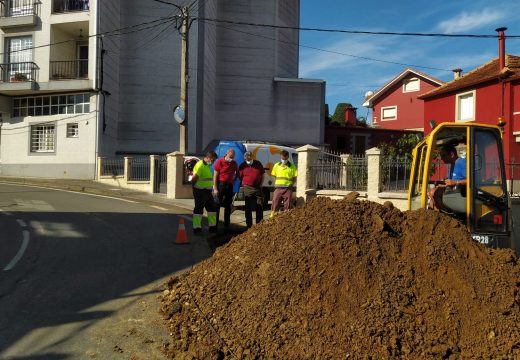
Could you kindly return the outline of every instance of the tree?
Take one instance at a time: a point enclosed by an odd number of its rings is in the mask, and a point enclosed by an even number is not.
[[[345,119],[346,109],[352,107],[352,105],[348,103],[338,103],[336,107],[335,111],[331,118],[331,123],[335,122],[343,126],[345,125]]]

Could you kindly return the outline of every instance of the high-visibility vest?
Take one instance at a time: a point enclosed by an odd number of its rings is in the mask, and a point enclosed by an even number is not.
[[[275,187],[288,187],[293,186],[294,182],[294,178],[297,177],[297,169],[295,165],[289,162],[286,164],[279,162],[274,165],[272,170],[271,175],[275,177]]]
[[[210,165],[207,165],[203,160],[199,160],[196,164],[193,169],[193,174],[199,176],[194,186],[195,188],[200,189],[207,189],[211,190],[213,187],[213,176]]]

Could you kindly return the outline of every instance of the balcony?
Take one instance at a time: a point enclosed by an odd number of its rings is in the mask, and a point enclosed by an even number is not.
[[[72,12],[89,11],[90,7],[89,0],[53,0],[53,13],[65,13]]]
[[[0,28],[4,29],[25,26],[35,26],[37,23],[37,18],[40,13],[40,6],[41,4],[39,0],[0,0]]]
[[[50,61],[50,80],[65,80],[84,79],[88,79],[88,59],[78,59],[70,61]]]
[[[0,64],[0,93],[7,95],[16,95],[36,90],[39,71],[39,67],[33,62],[22,62],[18,63],[10,63]]]

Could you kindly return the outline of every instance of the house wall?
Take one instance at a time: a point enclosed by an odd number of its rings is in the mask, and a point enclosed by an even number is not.
[[[430,119],[434,119],[438,124],[442,122],[455,122],[456,95],[462,93],[472,90],[476,90],[475,122],[492,125],[497,125],[498,119],[502,112],[502,108],[501,85],[497,83],[485,83],[470,89],[466,89],[434,98],[425,99],[425,133],[432,132],[427,124]],[[506,123],[503,135],[503,141],[505,160],[506,164],[513,162],[519,162],[520,158],[520,143],[516,142],[515,129],[520,128],[519,120],[520,113],[514,114],[520,111],[520,94],[518,94],[518,84],[508,82],[504,84],[504,106],[503,119]],[[510,177],[510,170],[509,168],[505,170],[509,179]]]
[[[33,39],[33,60],[39,67],[38,90],[28,90],[9,93],[10,97],[2,96],[3,125],[0,131],[0,173],[5,176],[29,176],[53,178],[70,178],[93,179],[95,175],[97,132],[96,113],[97,97],[93,92],[95,61],[95,37],[89,39],[90,50],[89,80],[49,81],[49,75],[51,52],[53,56],[52,60],[64,60],[71,56],[75,59],[75,46],[65,47],[61,46],[51,47],[46,45],[55,41],[71,40],[79,35],[78,26],[88,25],[85,36],[96,32],[97,1],[91,0],[90,11],[65,14],[52,14],[51,1],[42,1],[41,6],[40,18],[36,26],[25,28],[13,28],[0,31],[0,51],[5,52],[5,38],[9,36],[31,35]],[[46,95],[70,95],[78,92],[90,94],[90,114],[69,114],[38,116],[23,116],[13,117],[12,106],[13,98],[20,97]],[[55,151],[51,153],[30,153],[31,126],[40,123],[55,123]],[[66,135],[67,123],[77,123],[79,136],[69,139]],[[3,84],[2,91],[13,91],[17,84]],[[72,29],[69,33],[64,28]]]
[[[96,87],[104,91],[104,93],[98,91],[97,102],[99,109],[97,121],[98,147],[95,156],[113,156],[117,150],[118,146],[118,133],[120,114],[120,92],[121,36],[106,36],[92,46],[96,51],[91,59],[96,59],[88,63],[96,63],[98,71],[92,70],[96,77]],[[117,29],[122,27],[121,20],[121,4],[120,0],[99,1],[98,29],[93,33],[103,33]],[[104,49],[105,53],[101,54]]]
[[[298,51],[295,45],[271,39],[298,39],[298,32],[294,30],[278,30],[270,28],[258,28],[253,32],[259,36],[246,35],[252,30],[245,26],[220,26],[217,35],[217,65],[215,119],[214,139],[246,139],[290,143],[321,143],[323,138],[322,122],[324,105],[316,103],[324,101],[321,86],[304,82],[287,84],[282,81],[273,81],[274,77],[296,77],[298,69]],[[299,0],[294,0],[280,2],[273,0],[254,2],[242,0],[219,1],[218,18],[226,20],[298,26],[299,20]],[[287,93],[289,87],[292,93]],[[294,126],[296,120],[299,126]]]
[[[378,100],[374,101],[373,123],[381,128],[390,129],[398,129],[419,130],[424,128],[424,102],[416,97],[438,87],[438,85],[420,78],[419,79],[420,84],[419,91],[411,92],[403,92],[403,81],[413,78],[417,78],[416,74],[410,74],[401,81],[386,91],[386,94],[382,95]],[[390,106],[397,106],[397,118],[394,120],[382,120],[381,109]]]
[[[1,165],[0,172],[3,176],[62,178],[83,179],[93,179],[95,174],[95,161],[92,157],[95,149],[95,113],[88,114],[22,117],[5,119],[1,129],[2,139],[0,146]],[[56,127],[55,153],[30,153],[30,126],[41,123],[54,123]],[[75,138],[66,138],[67,123],[78,123],[79,136]],[[91,96],[91,109],[95,107],[95,96]]]

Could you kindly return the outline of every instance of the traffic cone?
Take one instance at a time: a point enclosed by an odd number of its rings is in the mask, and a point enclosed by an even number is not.
[[[185,221],[183,218],[179,218],[179,223],[178,230],[175,242],[175,244],[188,244],[189,242],[187,238],[187,236],[185,228]]]

